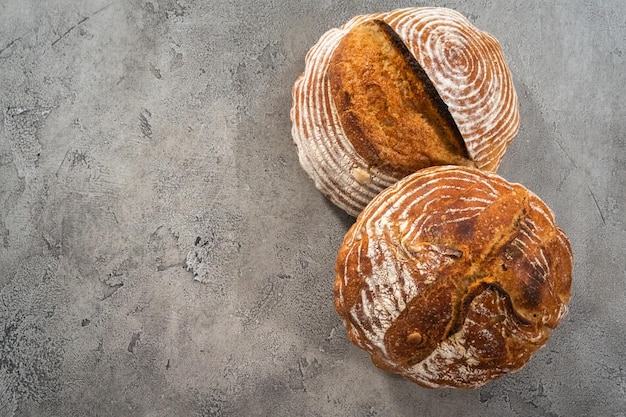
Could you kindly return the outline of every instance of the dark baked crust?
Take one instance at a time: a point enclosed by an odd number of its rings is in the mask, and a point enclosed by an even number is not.
[[[550,209],[535,195],[519,184],[510,184],[494,174],[464,167],[436,167],[421,170],[384,191],[367,206],[347,234],[338,254],[335,285],[335,307],[344,320],[352,341],[370,353],[375,364],[426,386],[476,387],[499,375],[520,369],[537,349],[543,346],[565,313],[570,295],[572,265],[571,250],[565,234],[555,225]]]
[[[341,124],[355,150],[372,166],[379,167],[390,175],[403,176],[428,166],[449,164],[473,166],[464,141],[450,112],[425,72],[394,30],[382,20],[368,20],[354,27],[343,38],[334,52],[329,65],[328,74],[332,98],[336,106]]]

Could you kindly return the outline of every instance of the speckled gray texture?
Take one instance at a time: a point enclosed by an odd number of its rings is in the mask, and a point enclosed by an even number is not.
[[[341,2],[142,0],[114,1],[4,0],[0,6],[0,416],[450,416],[626,416],[626,205],[626,2],[556,1]],[[290,133],[291,86],[304,67],[304,55],[322,33],[358,14],[419,5],[441,5],[457,9],[502,42],[520,96],[522,128],[498,172],[508,180],[523,183],[551,205],[560,226],[569,234],[576,259],[571,311],[544,349],[521,371],[473,391],[425,389],[377,369],[348,339],[331,302],[335,253],[352,219],[327,203],[299,167]]]

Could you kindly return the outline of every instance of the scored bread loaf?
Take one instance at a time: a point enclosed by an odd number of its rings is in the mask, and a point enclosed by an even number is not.
[[[404,176],[428,166],[454,164],[495,171],[501,162],[505,150],[519,129],[518,101],[510,73],[498,41],[491,35],[476,29],[462,14],[446,8],[425,7],[404,9],[355,17],[340,28],[327,31],[307,54],[304,71],[293,86],[292,135],[297,146],[300,162],[319,190],[333,202],[355,217],[375,195]]]
[[[556,225],[551,210],[534,194],[521,185],[509,183],[495,174],[468,167],[445,166],[427,168],[410,175],[382,192],[365,208],[347,234],[338,252],[334,293],[336,310],[343,319],[351,340],[367,352],[378,367],[401,375],[423,386],[475,388],[498,376],[521,369],[534,352],[545,344],[551,332],[559,323],[567,311],[571,285],[572,255],[567,237]]]

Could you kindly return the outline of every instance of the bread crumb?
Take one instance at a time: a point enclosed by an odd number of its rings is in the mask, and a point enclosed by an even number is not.
[[[365,169],[356,167],[351,169],[351,174],[355,180],[359,183],[363,185],[366,185],[371,183],[371,176],[369,172]]]

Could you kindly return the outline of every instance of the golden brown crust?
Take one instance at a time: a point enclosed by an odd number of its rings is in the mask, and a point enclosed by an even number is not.
[[[407,174],[407,167],[417,167],[432,158],[433,163],[472,164],[481,169],[496,171],[509,144],[519,130],[519,106],[511,75],[498,41],[492,36],[478,29],[462,15],[450,9],[438,7],[415,7],[355,17],[339,28],[328,30],[307,53],[304,72],[294,83],[291,116],[293,122],[292,133],[301,165],[321,192],[332,202],[355,217],[375,195]],[[372,57],[372,65],[380,70],[379,52],[386,50],[398,60],[390,67],[401,70],[379,82],[380,77],[366,76],[362,81],[377,81],[366,85],[343,72],[336,63],[369,65],[365,57]],[[409,112],[406,123],[403,118],[407,111],[399,93],[408,91],[412,103],[414,93],[428,90],[429,81],[433,85],[455,123],[450,124],[434,94],[424,93],[428,107],[426,123],[416,119],[416,112]],[[411,134],[425,138],[434,133],[433,125],[451,127],[455,125],[462,136],[469,159],[462,149],[457,155],[457,134],[452,134],[447,142],[436,142],[424,155],[416,142],[396,139]],[[340,50],[336,51],[345,36],[359,39],[352,30],[371,20],[384,21],[395,33],[390,37],[385,28],[376,36],[368,52],[356,47],[345,47],[356,40],[346,40]],[[422,80],[419,72],[401,50],[405,46],[428,78],[428,82]],[[416,79],[414,87],[404,88],[399,75],[407,75]],[[371,100],[378,106],[382,117],[378,117],[363,106]],[[348,102],[338,91],[361,92]],[[390,108],[403,110],[389,119]],[[386,87],[380,95],[375,92],[382,84]],[[358,111],[349,108],[352,103],[358,103]],[[385,120],[394,122],[395,126],[385,126]],[[331,77],[331,59],[336,64]],[[381,96],[389,105],[381,107]],[[356,66],[355,75],[365,70]],[[431,123],[436,119],[443,123]]]
[[[564,234],[555,224],[549,208],[536,196],[520,185],[508,183],[496,175],[461,167],[426,168],[406,178],[383,192],[370,203],[347,234],[338,254],[335,285],[335,307],[346,323],[351,340],[371,354],[373,362],[384,369],[398,373],[420,384],[431,387],[446,386],[474,388],[501,374],[520,369],[537,349],[543,346],[566,312],[570,293],[572,264],[570,246]]]
[[[345,133],[357,152],[372,166],[379,167],[388,174],[401,177],[427,166],[451,164],[473,166],[463,139],[446,105],[422,68],[392,28],[382,20],[368,20],[354,27],[344,36],[334,52],[329,64],[328,75],[332,97]]]

